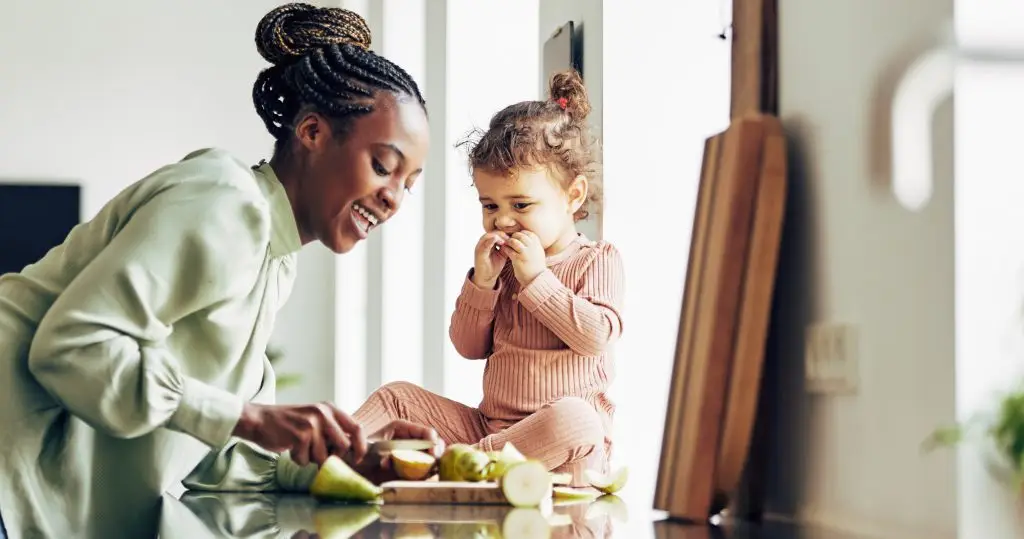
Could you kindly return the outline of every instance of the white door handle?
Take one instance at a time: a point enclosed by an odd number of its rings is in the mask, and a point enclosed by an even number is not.
[[[918,211],[928,204],[933,191],[932,122],[937,107],[953,92],[955,71],[959,62],[1024,64],[1024,49],[965,49],[951,43],[925,52],[914,61],[897,84],[892,103],[891,122],[892,190],[897,201],[908,210]]]

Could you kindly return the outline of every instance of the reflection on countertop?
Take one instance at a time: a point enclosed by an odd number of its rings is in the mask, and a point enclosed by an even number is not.
[[[499,539],[568,538],[611,538],[616,520],[624,521],[628,518],[624,503],[616,497],[606,496],[594,501],[555,504],[542,509],[527,509],[493,505],[350,505],[322,503],[308,496],[282,495],[258,493],[187,493],[178,499],[168,495],[163,498],[160,539],[237,538],[297,538],[318,537],[322,539],[413,538],[490,538]]]
[[[542,509],[523,509],[494,505],[344,505],[319,502],[310,496],[257,493],[236,493],[186,492],[179,498],[166,494],[162,500],[159,534],[160,539],[246,538],[275,539],[423,539],[436,538],[459,539],[550,539],[568,538],[591,539],[621,538],[634,539],[854,539],[854,535],[781,523],[758,524],[731,522],[719,526],[684,524],[664,520],[664,514],[645,510],[640,505],[623,503],[618,497],[606,496],[594,501],[556,504]]]

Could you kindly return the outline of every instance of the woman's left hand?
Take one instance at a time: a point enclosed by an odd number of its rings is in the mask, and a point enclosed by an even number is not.
[[[371,442],[377,440],[404,439],[420,439],[434,442],[434,447],[428,452],[439,458],[445,450],[445,444],[432,428],[405,420],[394,420],[368,437]],[[358,464],[348,463],[359,473],[375,484],[380,484],[387,481],[399,479],[391,466],[391,460],[388,454],[379,455],[371,453]]]

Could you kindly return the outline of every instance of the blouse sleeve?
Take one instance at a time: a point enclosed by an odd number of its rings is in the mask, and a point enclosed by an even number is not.
[[[269,215],[262,198],[231,187],[181,184],[165,189],[137,208],[106,246],[64,290],[41,321],[29,352],[29,368],[40,384],[69,411],[108,435],[125,438],[137,437],[164,426],[190,435],[215,448],[226,444],[242,411],[243,398],[183,374],[190,359],[187,355],[176,356],[164,345],[178,320],[205,308],[249,293],[265,258],[269,237]]]

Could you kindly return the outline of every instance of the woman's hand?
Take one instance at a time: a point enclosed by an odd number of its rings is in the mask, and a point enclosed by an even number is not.
[[[367,440],[360,427],[351,417],[330,403],[325,402],[314,405],[266,405],[247,403],[243,409],[242,415],[232,435],[257,444],[268,450],[278,452],[289,451],[292,459],[299,465],[305,465],[312,461],[320,465],[332,454],[355,463],[360,463],[367,452]]]
[[[439,458],[445,450],[445,445],[434,429],[423,425],[404,420],[394,420],[376,432],[370,435],[370,440],[413,439],[430,440],[435,446],[428,452]],[[399,478],[391,466],[390,454],[375,454],[359,463],[349,462],[356,471],[375,484],[379,484]]]
[[[499,247],[503,247],[508,239],[507,235],[499,231],[485,233],[479,240],[475,250],[474,270],[472,280],[478,287],[486,289],[493,289],[500,273],[509,257]]]

